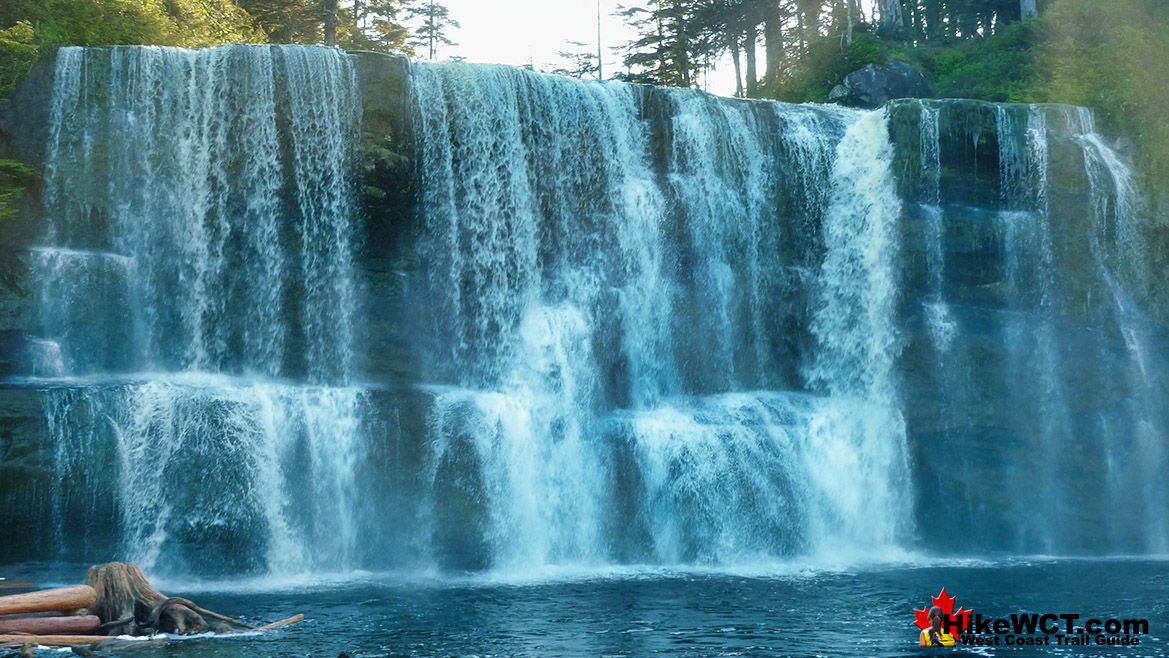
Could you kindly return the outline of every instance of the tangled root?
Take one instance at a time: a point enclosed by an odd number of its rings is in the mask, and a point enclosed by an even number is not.
[[[90,567],[85,582],[96,591],[97,597],[93,605],[93,611],[103,622],[101,629],[108,635],[146,635],[158,632],[184,634],[203,632],[209,629],[207,622],[198,612],[199,608],[185,599],[173,599],[166,596],[152,586],[138,566],[126,563],[113,562]]]

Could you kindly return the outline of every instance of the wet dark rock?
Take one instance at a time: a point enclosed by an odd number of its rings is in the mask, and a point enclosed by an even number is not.
[[[852,107],[875,109],[894,99],[907,98],[928,98],[934,96],[934,90],[922,73],[912,65],[890,57],[884,65],[871,64],[846,76],[842,82],[832,89],[829,95],[829,101]]]

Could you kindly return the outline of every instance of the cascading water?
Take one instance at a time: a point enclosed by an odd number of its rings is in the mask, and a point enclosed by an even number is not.
[[[1145,531],[1123,536],[1125,531],[1114,526],[1109,529],[1115,543],[1134,545],[1148,551],[1162,553],[1169,549],[1169,514],[1162,503],[1169,498],[1169,486],[1161,475],[1169,464],[1169,450],[1164,441],[1169,421],[1157,395],[1160,384],[1155,373],[1154,332],[1135,299],[1126,290],[1144,290],[1149,271],[1145,245],[1138,230],[1142,203],[1131,170],[1095,130],[1094,116],[1084,109],[1078,114],[1079,128],[1075,135],[1084,148],[1085,170],[1088,176],[1093,210],[1093,220],[1090,249],[1110,302],[1113,330],[1121,336],[1125,348],[1122,377],[1129,392],[1126,411],[1120,418],[1102,421],[1108,434],[1118,438],[1105,447],[1111,498],[1115,501],[1140,501],[1140,518]]]
[[[63,343],[74,373],[153,370],[216,371],[281,376],[305,373],[314,381],[344,381],[351,366],[353,200],[347,166],[359,120],[354,75],[343,56],[328,57],[314,49],[222,48],[197,51],[140,48],[62,49],[57,61],[47,162],[44,331],[51,337],[85,333]],[[96,332],[75,330],[73,323],[86,316],[96,286],[83,281],[72,291],[56,291],[87,276],[121,278],[110,285],[123,307],[109,322],[131,339],[95,345],[82,342]],[[293,153],[282,152],[280,139],[289,139]],[[281,197],[287,187],[294,200]]]
[[[1004,237],[1004,267],[1013,307],[1004,328],[1004,338],[1011,360],[1007,373],[1017,401],[1022,401],[1016,412],[1031,421],[1032,457],[1019,466],[1038,475],[1028,481],[1018,480],[1015,506],[1022,530],[1021,545],[1049,553],[1067,541],[1058,534],[1073,525],[1069,521],[1076,513],[1060,485],[1070,474],[1058,472],[1062,462],[1045,457],[1060,452],[1060,442],[1072,433],[1072,424],[1059,354],[1062,348],[1054,324],[1053,306],[1058,298],[1054,273],[1055,244],[1048,218],[1050,211],[1046,179],[1048,164],[1046,117],[1038,107],[1028,109],[1024,149],[1004,148],[1000,140],[1000,171],[1014,172],[1018,162],[1023,162],[1023,171],[1034,173],[1027,178],[1040,181],[1035,188],[1035,206],[1028,207],[1030,189],[1021,194],[1004,185],[1003,200],[1007,210],[998,215]],[[1045,515],[1059,520],[1049,526],[1038,523],[1028,499],[1036,490],[1045,492]],[[1010,140],[1013,136],[1010,115],[1001,112],[996,115],[999,135]],[[1036,307],[1038,312],[1033,316],[1028,311]]]
[[[1154,552],[1168,549],[1163,342],[1152,316],[1143,204],[1130,168],[1082,109],[950,101],[896,101],[876,112],[715,98],[697,91],[590,82],[496,66],[414,64],[320,48],[228,46],[196,51],[154,48],[60,49],[46,115],[42,238],[25,248],[36,320],[21,344],[29,364],[0,383],[0,474],[20,473],[0,511],[30,530],[0,548],[0,559],[132,559],[156,573],[195,574],[430,568],[525,570],[549,565],[678,564],[735,565],[789,559],[868,559],[914,547],[962,552]],[[411,161],[410,181],[374,180],[384,150]],[[398,214],[380,212],[370,189],[401,202]]]
[[[46,171],[47,234],[37,252],[43,340],[58,349],[46,352],[36,371],[48,376],[45,408],[50,436],[57,446],[55,510],[74,494],[98,498],[99,483],[81,473],[102,462],[114,470],[112,506],[90,505],[91,523],[115,526],[117,552],[155,570],[236,570],[343,569],[354,565],[355,456],[360,453],[363,390],[351,385],[354,301],[353,226],[356,214],[349,165],[360,117],[353,69],[343,54],[312,48],[221,47],[199,51],[154,48],[62,49],[57,58]]]
[[[928,319],[939,302],[950,309],[954,319],[943,342],[929,320],[931,343],[950,346],[934,362],[938,409],[915,425],[940,427],[945,441],[931,449],[944,456],[937,494],[965,500],[925,502],[935,518],[963,521],[944,528],[981,535],[980,519],[1001,519],[1006,533],[981,537],[980,543],[1019,552],[1105,551],[1140,552],[1161,550],[1165,543],[1163,486],[1149,469],[1165,468],[1164,421],[1154,402],[1162,385],[1148,374],[1148,360],[1160,353],[1129,291],[1145,289],[1145,249],[1139,236],[1141,200],[1122,158],[1096,133],[1090,111],[1063,106],[997,106],[990,108],[997,145],[997,203],[982,201],[993,213],[969,207],[968,197],[946,199],[936,185],[949,161],[933,154],[939,138],[950,151],[979,152],[977,143],[955,143],[956,134],[972,140],[987,124],[983,110],[945,101],[921,102],[921,201],[929,271],[921,311]],[[982,261],[967,261],[967,271],[935,268],[939,253],[966,258],[965,251],[982,255]],[[946,123],[970,126],[938,138],[938,113]],[[940,238],[953,244],[938,251],[938,219],[944,222]]]
[[[1035,211],[1003,214],[1012,282],[1023,295],[1036,295],[1041,316],[1034,346],[1017,346],[1017,363],[1038,365],[1039,372],[1017,372],[1018,382],[1040,381],[1036,454],[1078,453],[1106,464],[1110,509],[1103,523],[1109,542],[1122,550],[1163,551],[1166,540],[1163,505],[1148,501],[1165,500],[1165,491],[1148,472],[1167,463],[1162,443],[1164,420],[1149,402],[1156,384],[1142,374],[1142,339],[1136,338],[1140,321],[1116,277],[1128,277],[1126,282],[1140,290],[1144,250],[1134,236],[1139,221],[1135,209],[1139,201],[1129,172],[1112,149],[1104,145],[1095,128],[1091,112],[1084,108],[1028,109],[1025,151],[999,148],[1006,158],[1021,162],[1036,183],[1032,191],[1021,189],[1006,195],[1009,206],[1023,209],[1033,195]],[[1097,278],[1086,293],[1084,310],[1066,307],[1069,291],[1054,279],[1059,238],[1055,232],[1060,229],[1050,201],[1048,121],[1063,122],[1074,143],[1082,148],[1092,208],[1087,257]],[[1070,540],[1061,533],[1083,515],[1093,494],[1072,490],[1062,484],[1078,477],[1067,460],[1037,459],[1047,507],[1044,516],[1057,522],[1033,525],[1041,531],[1029,542],[1050,553]],[[1128,389],[1122,413],[1103,409],[1092,418],[1075,418],[1067,382],[1074,376],[1067,371],[1084,365],[1071,363],[1059,353],[1082,348],[1094,355],[1100,385]],[[1090,324],[1099,327],[1097,336],[1060,335],[1057,324],[1084,312]],[[1125,344],[1118,368],[1109,363],[1116,344]],[[1019,270],[1021,257],[1040,269],[1029,276]],[[1133,500],[1144,501],[1138,512],[1122,511]],[[1025,288],[1024,277],[1036,288]]]
[[[448,558],[504,566],[619,560],[724,563],[826,551],[841,544],[856,550],[890,547],[908,531],[907,464],[894,377],[894,221],[900,209],[890,170],[891,148],[881,115],[777,105],[733,104],[683,89],[646,93],[621,84],[596,84],[496,67],[414,65],[411,74],[420,162],[424,263],[434,340],[431,376],[458,387],[438,394],[431,422],[432,533],[440,552],[469,521],[482,532]],[[809,299],[817,299],[810,331],[821,349],[795,352],[783,318],[803,315]],[[784,192],[786,178],[829,191],[818,199]],[[657,126],[637,119],[653,103],[661,103],[669,117]],[[805,372],[788,373],[770,364],[794,359],[807,361]],[[825,237],[809,239],[806,227],[823,221]],[[797,391],[806,378],[822,396]],[[815,252],[828,258],[817,272]]]

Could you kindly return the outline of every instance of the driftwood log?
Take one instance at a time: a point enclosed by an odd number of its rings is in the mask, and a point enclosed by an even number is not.
[[[4,615],[0,615],[0,619],[8,620],[26,618],[54,617],[61,616],[84,616],[92,614],[87,608],[79,608],[75,609],[68,609],[53,611],[47,611]]]
[[[297,614],[289,618],[257,627],[250,630],[261,631],[268,630],[296,624],[304,620],[305,616],[302,614]],[[247,632],[245,631],[236,631],[239,632]]]
[[[37,635],[70,634],[85,633],[97,630],[101,623],[100,619],[92,614],[82,616],[47,616],[16,618],[0,618],[0,633],[27,633]]]
[[[81,608],[87,608],[95,601],[96,593],[94,589],[86,585],[81,585],[6,596],[0,597],[0,615],[54,611],[63,611]]]
[[[106,647],[117,645],[124,647],[137,647],[154,646],[155,643],[120,641],[113,638],[96,635],[35,635],[13,634],[0,634],[0,645],[8,643],[24,643],[48,646],[99,645]],[[293,617],[252,629],[258,631],[268,630],[291,625],[304,620],[304,614],[298,614]],[[235,634],[248,631],[230,631]]]
[[[36,590],[37,588],[35,581],[24,579],[6,579],[0,578],[0,593],[9,592],[13,594]]]
[[[110,638],[94,635],[38,635],[4,634],[0,636],[0,644],[14,643],[53,646],[96,645]]]
[[[305,619],[302,614],[263,626],[257,627],[203,608],[184,598],[168,597],[153,587],[139,568],[132,564],[116,562],[92,566],[87,572],[86,585],[54,589],[0,597],[0,648],[43,646],[104,646],[122,643],[126,648],[148,646],[155,642],[131,642],[110,637],[120,635],[189,634],[210,631],[217,633],[239,633],[251,630],[266,630],[294,624]]]

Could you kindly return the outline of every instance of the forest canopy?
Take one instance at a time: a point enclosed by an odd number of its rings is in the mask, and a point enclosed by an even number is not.
[[[617,48],[625,66],[615,77],[642,83],[699,87],[714,65],[732,62],[738,95],[799,102],[827,100],[828,91],[850,71],[894,57],[920,67],[941,96],[1001,101],[1056,101],[1135,108],[1165,106],[1155,94],[1165,77],[1169,3],[1156,0],[940,0],[631,0],[616,13],[636,31],[636,39]],[[450,32],[459,25],[443,4],[434,0],[11,0],[0,7],[0,95],[4,94],[43,48],[64,45],[150,44],[197,47],[230,42],[322,44],[433,58],[454,45]],[[561,54],[572,63],[556,72],[589,77],[597,72],[589,44],[572,43],[578,48]]]
[[[729,58],[733,63],[737,95],[797,102],[825,102],[831,89],[850,72],[895,58],[917,66],[932,84],[938,97],[968,98],[998,102],[1061,102],[1093,107],[1108,130],[1133,137],[1144,172],[1155,180],[1169,179],[1169,71],[1169,3],[1159,0],[879,0],[864,4],[857,0],[652,0],[622,8],[620,13],[639,35],[623,47],[626,81],[698,87],[713,63]]]
[[[614,76],[636,83],[700,87],[716,63],[732,62],[738,96],[800,102],[825,102],[831,89],[849,72],[895,57],[921,69],[939,96],[1005,102],[1063,102],[1095,107],[1108,129],[1134,137],[1146,174],[1169,178],[1169,43],[1169,3],[1159,0],[927,0],[807,0],[631,0],[617,12],[637,33],[632,41],[617,48],[625,69]],[[146,44],[197,47],[229,42],[322,44],[431,58],[450,55],[457,19],[437,0],[9,0],[0,7],[0,98],[5,97],[43,51],[62,45]],[[592,44],[570,43],[557,73],[587,77],[599,74]]]
[[[458,24],[436,0],[215,0],[10,0],[0,4],[0,99],[8,95],[16,83],[43,52],[59,46],[146,45],[201,47],[227,43],[285,43],[330,45],[414,56],[416,46],[434,59],[441,47],[455,44],[448,35]],[[412,21],[417,25],[412,31],[406,24]]]

